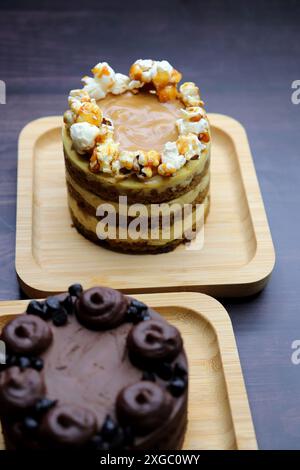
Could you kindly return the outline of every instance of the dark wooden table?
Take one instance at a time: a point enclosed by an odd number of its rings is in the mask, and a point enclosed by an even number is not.
[[[299,59],[300,35],[300,1],[209,1],[158,1],[144,2],[87,0],[83,2],[1,0],[0,8],[0,78],[7,84],[7,104],[0,107],[0,299],[15,299],[21,297],[14,270],[17,143],[19,132],[26,123],[41,116],[64,113],[68,89],[79,87],[79,77],[100,60],[106,60],[123,73],[136,58],[166,58],[180,70],[184,71],[184,78],[199,83],[209,111],[229,114],[242,122],[247,130],[270,224],[277,255],[277,263],[272,279],[264,292],[252,299],[223,301],[233,322],[257,435],[259,447],[265,449],[291,448],[300,450],[300,367],[291,363],[291,343],[300,337],[300,266],[299,262],[300,196],[300,107],[291,103],[291,82],[300,78]]]

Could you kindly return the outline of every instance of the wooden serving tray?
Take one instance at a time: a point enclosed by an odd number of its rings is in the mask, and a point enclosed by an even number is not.
[[[133,295],[156,310],[179,329],[182,335],[189,362],[190,379],[189,386],[189,410],[188,427],[183,449],[203,450],[208,449],[231,449],[246,450],[257,449],[257,445],[236,345],[230,319],[224,307],[216,300],[204,294],[186,292],[170,294],[157,294]],[[24,311],[28,301],[9,301],[0,303],[0,329],[15,314]],[[0,436],[0,448],[4,448]]]
[[[170,253],[154,255],[140,255],[120,254],[98,246],[85,239],[72,226],[67,204],[63,154],[61,139],[61,117],[48,117],[34,121],[26,126],[20,135],[19,148],[17,214],[16,255],[16,270],[23,289],[29,297],[39,297],[65,290],[76,280],[88,287],[97,284],[108,286],[128,292],[156,292],[186,290],[201,291],[216,296],[242,296],[254,294],[264,287],[273,268],[275,259],[273,245],[245,131],[238,122],[226,116],[211,113],[209,117],[212,127],[211,208],[205,227],[204,248],[200,251],[188,251],[183,244]]]

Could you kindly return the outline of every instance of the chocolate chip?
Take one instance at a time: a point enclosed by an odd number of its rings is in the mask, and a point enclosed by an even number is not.
[[[25,417],[24,421],[23,422],[23,427],[25,432],[33,433],[34,432],[38,429],[39,425],[38,421],[35,419],[31,417]]]
[[[174,376],[182,377],[186,377],[187,376],[187,372],[185,368],[179,364],[177,362],[174,367]]]
[[[22,356],[18,358],[17,362],[20,368],[24,369],[31,366],[31,362],[29,358],[25,356]]]
[[[146,312],[142,312],[141,315],[141,320],[143,321],[150,320],[151,318],[151,317],[148,311],[144,311]]]
[[[55,400],[51,400],[47,398],[40,398],[36,403],[34,409],[35,412],[39,414],[40,413],[46,412],[54,406],[56,405],[57,401]]]
[[[125,426],[123,429],[123,442],[125,446],[128,445],[132,445],[134,441],[134,434],[133,429],[129,426]]]
[[[61,308],[61,309],[55,312],[52,319],[54,325],[58,327],[66,324],[68,319],[68,315],[65,309]]]
[[[118,426],[116,422],[108,415],[107,416],[101,430],[101,435],[103,439],[108,441],[112,440],[118,429]]]
[[[140,311],[146,310],[148,309],[147,305],[146,305],[142,302],[135,299],[133,299],[131,303],[131,305],[138,309]]]
[[[169,380],[172,378],[173,374],[173,370],[172,365],[166,362],[161,362],[163,363],[158,364],[155,370],[156,374],[162,379],[165,380]]]
[[[91,447],[95,450],[103,450],[102,448],[103,440],[101,436],[102,435],[97,434],[93,436],[89,442],[89,447]]]
[[[135,299],[133,299],[129,306],[127,310],[126,319],[129,322],[136,324],[140,322],[141,321],[147,320],[151,318],[149,313],[148,311],[148,307],[143,303]]]
[[[178,397],[182,395],[186,389],[187,383],[185,379],[178,377],[176,377],[172,379],[167,388],[174,397]]]
[[[32,358],[31,361],[31,367],[38,371],[40,371],[42,370],[44,366],[44,362],[42,358]]]
[[[155,382],[156,380],[155,374],[153,372],[149,371],[144,371],[142,376],[142,380],[146,381],[150,381]]]
[[[60,302],[58,298],[54,296],[50,296],[52,297],[48,297],[45,302],[47,309],[51,311],[49,312],[54,312],[60,309]]]
[[[68,295],[61,303],[61,304],[67,312],[68,314],[72,314],[74,310],[74,303],[71,295]]]
[[[116,450],[122,448],[124,443],[124,436],[123,429],[119,426],[118,426],[113,436],[109,441],[109,449],[112,450]]]
[[[68,290],[69,294],[72,296],[78,297],[82,292],[83,290],[83,288],[81,284],[74,284],[70,286]]]
[[[18,357],[16,355],[8,354],[6,356],[6,366],[10,367],[11,366],[17,365],[18,361]]]
[[[33,300],[29,302],[29,303],[26,310],[26,313],[39,316],[42,314],[43,314],[43,303],[36,300]]]

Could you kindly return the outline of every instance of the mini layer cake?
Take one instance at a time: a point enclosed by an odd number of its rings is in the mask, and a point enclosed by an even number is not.
[[[182,339],[179,331],[146,305],[113,289],[96,287],[83,291],[80,285],[76,284],[68,288],[70,292],[49,298],[42,302],[32,301],[28,304],[27,313],[19,315],[5,325],[1,334],[1,340],[5,342],[7,350],[6,364],[0,366],[0,416],[6,449],[64,449],[109,450],[173,450],[181,448],[187,423],[188,369]]]
[[[166,61],[138,60],[130,67],[129,76],[117,73],[106,63],[100,63],[92,69],[94,77],[83,77],[85,85],[82,90],[71,90],[69,98],[70,109],[64,115],[63,139],[69,207],[75,227],[85,236],[93,241],[122,251],[151,253],[169,251],[186,239],[186,231],[200,228],[204,218],[209,212],[210,128],[197,85],[191,82],[184,83],[177,89],[181,74]],[[119,229],[127,228],[134,217],[130,208],[133,204],[144,204],[144,209],[140,216],[146,219],[149,228],[153,205],[164,205],[165,214],[172,212],[171,229],[166,236],[162,229],[163,211],[162,207],[158,219],[159,230],[155,237],[146,229],[146,235],[134,239],[129,233],[120,235]],[[116,215],[117,232],[110,238],[100,237],[97,228],[102,215],[97,209],[108,204]],[[183,218],[179,235],[173,226],[175,217],[180,214]],[[120,221],[119,214],[126,206],[129,217]],[[189,204],[192,216],[186,216],[183,209]],[[196,206],[201,204],[203,211],[197,213]],[[183,225],[184,217],[189,217],[189,222]],[[136,207],[135,216],[140,214]]]

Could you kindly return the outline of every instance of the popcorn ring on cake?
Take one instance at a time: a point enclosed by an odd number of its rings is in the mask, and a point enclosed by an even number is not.
[[[90,170],[94,173],[103,173],[119,178],[125,178],[135,174],[139,179],[149,179],[157,175],[169,177],[174,175],[191,160],[200,159],[210,140],[210,134],[209,125],[200,95],[199,88],[192,82],[185,82],[177,90],[177,85],[182,76],[170,63],[165,60],[160,61],[139,59],[130,67],[129,76],[115,72],[106,62],[99,63],[92,69],[93,77],[83,76],[84,89],[80,90],[71,90],[69,97],[69,108],[64,115],[64,122],[71,138],[74,149],[81,155],[87,155],[90,159]],[[120,145],[114,138],[114,130],[113,123],[104,116],[96,101],[103,99],[109,94],[119,95],[129,91],[135,93],[146,91],[156,95],[160,103],[178,99],[183,105],[181,118],[176,121],[178,136],[177,140],[166,143],[162,152],[152,149],[147,152],[139,149],[132,151],[120,149]]]

